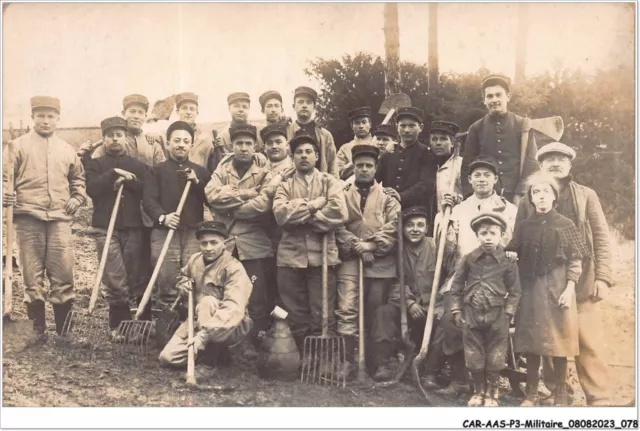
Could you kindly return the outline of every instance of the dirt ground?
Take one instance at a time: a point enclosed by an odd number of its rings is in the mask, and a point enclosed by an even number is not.
[[[152,350],[147,358],[138,364],[113,359],[110,354],[101,355],[93,361],[81,356],[72,356],[57,344],[51,308],[47,308],[49,340],[46,345],[23,350],[25,336],[30,330],[29,322],[22,320],[3,326],[3,406],[283,406],[350,407],[373,406],[425,406],[425,400],[408,377],[394,387],[385,389],[350,385],[345,389],[304,385],[296,382],[261,380],[253,367],[236,361],[229,367],[219,368],[213,376],[195,389],[187,388],[184,383],[185,371],[172,371],[160,368],[155,360],[158,351]],[[634,243],[622,241],[614,250],[614,275],[616,283],[609,297],[603,304],[609,361],[612,398],[618,403],[625,404],[632,400],[635,392],[635,292]],[[76,262],[75,275],[79,294],[78,303],[86,306],[98,263],[94,240],[85,234],[89,211],[84,210],[74,225]],[[14,280],[14,302],[18,319],[24,319],[25,307],[21,303],[21,279]],[[584,397],[575,376],[575,369],[571,363],[571,384],[574,391],[574,405],[585,405]],[[467,399],[449,399],[434,397],[434,404],[438,406],[464,406]],[[519,405],[519,400],[511,396],[505,381],[501,405]],[[104,315],[106,305],[101,297],[98,303],[97,315]]]

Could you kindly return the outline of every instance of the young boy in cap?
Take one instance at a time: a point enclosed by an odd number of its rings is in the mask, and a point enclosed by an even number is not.
[[[195,307],[195,319],[193,344],[197,365],[204,365],[205,352],[210,346],[219,351],[224,346],[232,346],[241,343],[251,329],[252,322],[247,311],[247,306],[252,290],[252,284],[243,267],[226,249],[225,242],[227,234],[224,224],[214,221],[199,223],[194,234],[200,251],[192,255],[180,272],[176,285],[181,295],[193,290]],[[183,322],[159,355],[159,361],[166,366],[181,368],[186,366],[188,358],[188,322]],[[207,372],[201,367],[197,367],[196,371]]]
[[[277,262],[278,290],[284,307],[289,313],[288,320],[291,331],[301,355],[303,351],[304,339],[306,335],[320,333],[322,318],[322,237],[327,234],[329,329],[335,332],[336,324],[334,313],[336,300],[336,265],[340,264],[334,231],[347,221],[348,215],[342,183],[332,175],[320,172],[315,168],[320,152],[315,136],[300,132],[290,142],[296,173],[278,185],[273,202],[273,211],[277,222],[283,229],[283,235],[278,247]]]
[[[170,307],[177,295],[175,285],[180,269],[198,249],[194,234],[195,226],[203,220],[203,211],[206,200],[204,190],[211,177],[205,168],[190,161],[189,154],[193,144],[194,132],[190,125],[182,121],[176,121],[170,125],[167,131],[167,147],[170,159],[154,168],[145,182],[143,196],[143,205],[145,210],[156,223],[151,236],[151,259],[154,267],[158,259],[162,248],[170,229],[176,231],[173,237],[158,276],[158,299],[161,306]],[[175,213],[187,182],[192,182],[181,214]]]
[[[13,163],[14,187],[9,191],[7,185],[3,184],[3,206],[14,206],[14,220],[24,285],[24,295],[29,317],[34,323],[35,342],[46,341],[45,293],[43,281],[46,270],[51,285],[48,298],[53,306],[57,333],[61,334],[65,319],[72,306],[75,295],[73,271],[74,263],[73,241],[71,223],[78,208],[85,203],[85,173],[81,161],[71,146],[55,134],[60,115],[60,101],[56,98],[45,96],[31,97],[32,118],[35,124],[32,131],[12,141],[13,148],[10,156]],[[3,183],[7,178],[3,174]]]
[[[356,369],[356,349],[358,344],[359,276],[359,259],[363,260],[365,291],[365,316],[366,332],[370,334],[372,321],[378,307],[385,303],[396,275],[395,249],[396,239],[397,220],[400,204],[396,199],[384,193],[382,186],[374,180],[378,157],[380,152],[378,148],[371,145],[360,144],[352,147],[352,158],[355,169],[355,183],[345,187],[345,196],[348,213],[347,223],[336,231],[336,237],[342,262],[338,269],[338,308],[336,312],[338,333],[344,336],[346,348],[346,362],[343,369],[347,377],[353,377]]]
[[[397,129],[393,125],[387,124],[381,124],[374,129],[373,134],[372,144],[379,148],[381,152],[381,155],[387,153],[393,153],[397,146],[399,141]]]
[[[256,147],[256,152],[263,152],[265,149],[265,144],[262,135],[262,129],[266,126],[278,124],[282,124],[286,127],[292,120],[284,116],[283,103],[281,94],[274,90],[269,90],[260,95],[259,100],[261,107],[261,112],[265,115],[266,125],[258,127],[258,137]]]
[[[194,131],[194,140],[192,148],[189,155],[189,160],[213,172],[212,168],[214,147],[213,146],[213,137],[211,133],[200,128],[196,123],[199,112],[198,96],[194,93],[190,92],[183,92],[175,96],[176,112],[180,121],[184,121],[192,127]]]
[[[349,111],[349,116],[351,128],[354,133],[354,139],[340,147],[337,154],[337,160],[340,179],[345,180],[353,175],[354,167],[351,156],[351,152],[354,145],[371,144],[372,139],[371,132],[372,125],[371,120],[371,110],[368,106]]]
[[[451,122],[439,120],[432,122],[430,127],[429,142],[428,146],[435,157],[438,168],[436,174],[436,213],[442,212],[442,201],[445,194],[450,193],[452,183],[454,184],[453,197],[456,204],[462,200],[462,193],[460,180],[461,156],[454,157],[454,152],[456,143],[455,137],[459,129],[458,124]]]
[[[517,309],[521,291],[517,263],[507,258],[503,247],[499,244],[507,225],[506,220],[499,214],[489,212],[479,214],[471,221],[470,225],[480,241],[480,246],[465,256],[457,267],[451,283],[451,310],[457,327],[462,329],[466,366],[470,372],[474,388],[474,392],[467,406],[498,406],[498,395],[500,372],[506,365],[509,325]]]
[[[107,288],[106,297],[109,304],[109,326],[113,338],[119,325],[123,320],[131,320],[130,300],[142,295],[146,285],[144,275],[140,273],[140,264],[139,260],[143,246],[143,226],[141,212],[141,206],[144,181],[147,173],[147,168],[145,164],[126,154],[127,121],[120,117],[110,117],[101,122],[105,154],[101,157],[89,160],[86,169],[86,178],[87,192],[93,201],[92,227],[95,235],[99,261],[102,257],[102,253],[111,216],[115,202],[118,188],[123,185],[121,201],[116,218],[115,227],[109,245],[107,259],[102,281]]]
[[[231,125],[230,132],[234,153],[219,165],[205,189],[205,194],[215,220],[224,223],[228,231],[234,238],[232,249],[234,256],[240,260],[253,284],[253,290],[249,303],[249,313],[254,323],[254,329],[251,339],[254,347],[258,347],[260,340],[259,333],[267,331],[270,325],[270,313],[275,305],[275,291],[276,287],[274,255],[268,229],[271,218],[271,208],[275,186],[271,186],[272,175],[268,169],[257,165],[253,158],[257,136],[256,127],[252,125]],[[245,355],[254,360],[257,355],[251,345]]]
[[[463,166],[461,174],[463,189],[465,196],[471,195],[471,187],[467,180],[469,173],[468,164],[479,155],[492,157],[497,161],[501,183],[495,188],[508,200],[517,205],[524,192],[526,178],[539,169],[535,159],[537,148],[531,130],[522,145],[522,135],[525,119],[509,111],[508,106],[511,96],[509,78],[502,75],[489,75],[482,80],[482,97],[488,112],[484,117],[472,124],[469,128],[463,154]]]
[[[301,132],[314,137],[319,148],[323,148],[326,159],[326,166],[321,166],[321,161],[318,157],[316,168],[322,172],[326,172],[336,177],[340,176],[339,175],[336,152],[336,148],[332,134],[326,129],[318,125],[315,120],[316,112],[317,92],[309,87],[302,86],[295,89],[294,94],[294,102],[293,107],[296,114],[296,121],[290,124],[288,128],[287,136],[289,140],[293,139],[294,135]]]

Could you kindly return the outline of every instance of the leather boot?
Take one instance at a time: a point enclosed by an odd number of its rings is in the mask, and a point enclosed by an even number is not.
[[[483,405],[485,398],[486,385],[485,378],[485,374],[484,370],[480,371],[472,372],[471,375],[472,381],[474,388],[473,394],[469,401],[467,405],[470,407],[478,407]]]
[[[118,334],[118,329],[122,321],[128,320],[132,320],[132,314],[129,307],[129,304],[116,304],[112,305],[109,305],[109,324],[111,340],[115,342],[118,342],[122,340],[122,334]]]
[[[569,401],[567,391],[567,385],[566,380],[563,379],[561,382],[556,383],[556,387],[554,391],[554,406],[569,406]]]
[[[27,311],[29,319],[34,321],[33,326],[35,338],[26,344],[30,345],[34,344],[40,344],[46,342],[46,326],[45,303],[39,300],[37,300],[27,304]]]
[[[373,348],[376,360],[376,370],[372,378],[375,381],[386,381],[391,380],[394,376],[394,369],[392,368],[391,359],[393,348],[392,343],[387,341],[381,341],[383,342],[374,343]]]
[[[69,313],[71,311],[74,301],[70,300],[66,302],[61,304],[53,304],[54,316],[56,327],[56,331],[58,335],[62,335],[63,330],[65,329],[64,326]]]
[[[446,387],[437,391],[438,394],[443,396],[456,397],[463,394],[468,394],[470,391],[466,368],[465,364],[464,353],[465,352],[461,351],[450,356],[448,360],[451,368],[451,383]]]
[[[144,311],[140,317],[139,320],[147,321],[151,321],[152,319],[152,314],[151,305],[150,301],[149,301],[146,306]],[[142,299],[142,297],[140,297],[136,299],[136,305],[139,306]]]
[[[539,398],[538,394],[539,384],[539,375],[538,368],[531,367],[531,369],[527,369],[525,399],[522,401],[521,406],[526,407],[531,407],[539,405]]]
[[[487,384],[485,395],[485,400],[484,407],[498,407],[499,405],[498,398],[499,400],[499,389],[500,377],[499,372],[486,372]]]

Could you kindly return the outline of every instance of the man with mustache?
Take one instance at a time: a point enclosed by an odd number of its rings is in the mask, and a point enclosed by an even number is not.
[[[370,145],[372,141],[371,130],[372,126],[371,119],[371,109],[368,107],[363,107],[348,112],[352,130],[354,133],[354,139],[348,143],[341,146],[337,153],[338,167],[340,175],[340,179],[345,180],[354,174],[354,166],[352,160],[351,153],[353,146],[363,144]]]
[[[489,75],[482,80],[482,96],[488,112],[484,117],[472,124],[469,128],[463,155],[463,167],[461,173],[464,194],[468,197],[472,192],[471,187],[467,180],[469,173],[469,163],[480,155],[493,157],[496,161],[500,178],[500,183],[496,185],[496,190],[509,201],[517,205],[525,191],[525,179],[538,170],[535,156],[537,149],[531,130],[525,149],[521,148],[522,131],[524,119],[508,110],[508,104],[511,98],[509,78],[501,75]]]
[[[269,161],[267,167],[272,175],[282,175],[285,177],[295,172],[295,167],[291,158],[287,138],[287,125],[282,123],[269,124],[262,129],[260,133],[264,146],[266,155]]]
[[[265,144],[261,134],[263,127],[271,125],[281,123],[286,125],[290,123],[291,119],[286,117],[284,114],[282,97],[280,93],[274,90],[268,90],[259,97],[259,101],[261,106],[261,112],[265,115],[266,125],[258,128],[258,139],[256,145],[256,152],[265,152]]]
[[[34,126],[32,131],[13,140],[13,151],[7,155],[11,158],[14,174],[14,188],[7,194],[7,184],[3,184],[3,207],[13,206],[14,220],[24,285],[24,301],[27,305],[28,319],[33,320],[34,338],[29,340],[29,344],[46,342],[46,325],[45,302],[47,298],[53,306],[56,332],[60,335],[75,298],[73,269],[74,265],[73,237],[71,227],[73,217],[79,207],[85,204],[85,173],[82,163],[71,146],[55,134],[60,117],[60,102],[57,98],[46,96],[31,97],[31,107]],[[44,283],[45,271],[50,280],[50,293],[46,294]],[[9,178],[3,175],[3,183]]]

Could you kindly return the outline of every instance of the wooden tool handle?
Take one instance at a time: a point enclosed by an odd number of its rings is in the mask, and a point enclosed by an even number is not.
[[[189,291],[188,300],[188,340],[189,344],[188,351],[187,374],[186,379],[186,383],[192,385],[196,385],[195,370],[195,353],[193,344],[194,338],[194,306],[193,291]]]
[[[322,270],[321,274],[322,286],[322,337],[328,337],[329,329],[328,318],[329,320],[328,301],[328,233],[324,233],[322,237]],[[325,146],[320,143],[321,166],[321,170],[327,174],[328,169],[326,155]],[[325,192],[328,200],[328,189],[329,187],[328,180],[325,180]]]
[[[135,317],[137,321],[143,313],[150,298],[152,291],[157,279],[162,264],[166,255],[172,239],[175,233],[175,229],[170,229],[164,243],[150,280],[146,288],[137,310]],[[190,188],[191,184],[189,180],[186,184],[177,208],[176,213],[180,215],[186,201]]]
[[[400,209],[398,216],[398,246],[397,244],[398,249],[397,260],[399,279],[400,291],[401,331],[401,335],[404,342],[408,341],[409,337],[408,319],[406,301],[405,283],[404,262],[404,245],[403,228],[402,213]]]
[[[365,348],[365,319],[364,312],[365,314],[364,297],[364,271],[362,258],[359,258],[359,323],[358,368],[357,380],[364,383],[366,377]]]
[[[390,121],[394,114],[396,110],[397,109],[393,108],[389,110],[389,111],[386,115],[381,124],[381,125],[385,125]]]
[[[6,243],[4,249],[5,257],[5,261],[3,285],[4,289],[3,304],[3,316],[10,316],[12,309],[13,286],[12,282],[13,268],[13,206],[5,207],[6,221]],[[3,146],[3,159],[9,162],[2,168],[8,170],[7,175],[6,187],[3,193],[14,193],[14,167],[13,142],[11,140]]]
[[[88,310],[88,314],[91,315],[96,304],[98,296],[98,294],[106,264],[110,242],[112,237],[123,191],[124,184],[120,184],[116,196],[115,202],[111,214],[105,241],[103,248],[98,270],[92,291]]]

